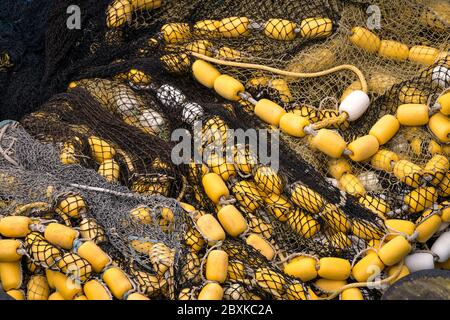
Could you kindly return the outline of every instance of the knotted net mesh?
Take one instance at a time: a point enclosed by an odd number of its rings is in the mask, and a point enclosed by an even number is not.
[[[298,137],[263,120],[257,111],[257,102],[267,99],[311,124],[321,124],[345,141],[347,156],[355,156],[349,145],[365,137],[382,116],[391,115],[399,118],[401,104],[405,114],[416,113],[439,114],[436,104],[450,82],[448,50],[450,7],[446,1],[307,1],[205,1],[106,0],[102,1],[79,1],[81,29],[68,30],[67,9],[73,2],[59,1],[40,8],[36,29],[25,27],[14,14],[8,16],[10,30],[20,30],[21,38],[12,32],[2,32],[9,41],[0,43],[0,84],[6,93],[2,101],[2,117],[18,119],[35,141],[20,130],[14,146],[29,143],[52,151],[49,158],[26,146],[18,164],[5,161],[5,178],[36,187],[26,194],[6,183],[3,215],[14,215],[18,205],[52,201],[39,214],[65,202],[82,208],[78,194],[87,205],[81,221],[68,210],[59,209],[44,218],[77,228],[88,227],[88,236],[95,242],[105,239],[104,249],[133,283],[133,290],[152,298],[204,299],[217,289],[225,299],[308,299],[338,290],[346,283],[329,284],[325,274],[309,278],[303,276],[307,262],[320,272],[320,258],[333,257],[347,261],[351,268],[366,255],[365,250],[392,239],[390,233],[405,234],[386,222],[401,219],[417,227],[440,216],[448,206],[448,116],[434,122],[402,126],[389,142],[377,143],[377,153],[362,161],[331,157],[313,143],[322,127]],[[231,97],[213,85],[200,85],[192,65],[199,59],[209,61],[220,74],[231,76],[242,84],[246,93]],[[275,148],[280,156],[274,163],[252,153],[249,140],[227,142],[229,130],[248,132],[256,128],[269,130],[268,149]],[[355,90],[366,91],[371,101],[369,109],[356,121],[340,117],[339,104]],[[200,152],[200,163],[190,153],[181,163],[173,161],[177,135],[189,136],[190,151]],[[71,276],[64,263],[75,259],[70,252],[55,253],[58,267],[40,261],[38,275],[50,268]],[[222,255],[224,251],[228,260],[224,279],[207,271],[209,260]],[[53,249],[47,238],[26,249],[29,256],[42,260],[38,253]],[[14,4],[7,2],[1,16],[16,10],[16,6],[25,12],[36,10],[34,2]],[[245,222],[238,232],[226,224],[226,216],[236,215],[235,208]],[[416,249],[426,249],[429,238],[407,234]],[[363,298],[378,298],[383,287],[372,290],[361,289]],[[223,235],[207,229],[208,222],[216,221]],[[103,273],[84,277],[109,283]],[[348,282],[366,282],[353,272]],[[223,183],[206,181],[214,173]],[[134,291],[119,296],[110,288],[116,298],[131,297]],[[38,48],[24,38],[36,37]],[[210,143],[216,147],[211,154],[206,152]],[[23,55],[23,45],[34,55]],[[30,72],[28,64],[40,65]],[[89,228],[97,223],[103,231]],[[17,91],[24,78],[27,85]],[[386,269],[381,278],[392,275]],[[81,270],[88,265],[80,259]],[[49,185],[56,189],[47,195]]]

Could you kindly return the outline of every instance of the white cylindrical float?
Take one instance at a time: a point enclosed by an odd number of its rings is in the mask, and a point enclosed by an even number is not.
[[[434,269],[434,257],[431,253],[423,252],[418,252],[410,255],[405,258],[405,263],[408,269],[411,273],[416,272],[422,270],[427,270]]]
[[[439,257],[438,262],[443,262],[447,261],[450,257],[450,231],[449,231],[442,233],[437,239],[432,246],[430,250]]]
[[[450,86],[450,69],[444,66],[437,66],[433,69],[432,74],[432,83],[444,89]]]
[[[368,108],[370,104],[370,100],[367,94],[360,90],[355,90],[350,93],[342,102],[339,107],[339,112],[342,113],[344,112],[348,114],[348,121],[355,121],[361,117],[365,113]]]

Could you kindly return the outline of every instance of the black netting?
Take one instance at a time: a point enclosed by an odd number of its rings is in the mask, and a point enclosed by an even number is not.
[[[385,287],[341,290],[344,285],[373,280],[364,268],[379,268],[381,278],[387,278],[410,251],[430,251],[432,243],[446,228],[449,190],[450,76],[449,48],[450,6],[445,0],[357,1],[208,1],[107,0],[103,1],[19,1],[7,1],[0,6],[0,118],[20,121],[0,125],[0,207],[1,261],[12,265],[0,266],[0,282],[8,273],[21,275],[6,290],[17,298],[23,289],[28,299],[225,299],[229,300],[284,299],[300,300],[327,297],[378,299]],[[399,241],[398,235],[412,247],[398,259],[389,260],[380,246]],[[370,99],[368,110],[355,120],[345,103],[357,96]],[[189,154],[179,154],[179,137],[188,137]],[[255,134],[258,139],[228,139],[235,133]],[[326,266],[328,260],[342,267],[332,273]],[[267,156],[252,149],[263,144],[269,151]],[[77,20],[79,8],[81,29],[68,27]],[[260,140],[265,128],[268,140]]]

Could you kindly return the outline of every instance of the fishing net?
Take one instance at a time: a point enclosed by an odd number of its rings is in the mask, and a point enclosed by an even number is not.
[[[220,244],[210,248],[206,253],[204,259],[201,263],[197,264],[199,269],[204,265],[207,267],[202,272],[208,276],[208,260],[217,252],[225,252],[228,257],[228,272],[226,280],[222,283],[224,300],[250,300],[273,299],[300,300],[315,299],[319,296],[325,296],[328,294],[314,283],[305,283],[284,274],[279,268],[279,266],[267,264],[267,260],[251,247],[243,244],[239,241],[228,239]],[[203,282],[190,282],[198,285],[189,287],[180,292],[179,299],[195,299],[199,297],[199,291],[206,286],[213,284],[214,282],[208,281],[203,275]],[[364,295],[369,299],[377,296],[377,294],[368,290],[364,290]]]
[[[95,169],[108,180],[112,182],[120,182],[135,192],[178,197],[183,191],[183,187],[181,170],[173,166],[170,161],[170,143],[167,138],[169,131],[166,120],[155,110],[156,106],[150,99],[146,104],[143,97],[136,95],[130,88],[120,85],[115,89],[114,82],[104,80],[106,87],[102,97],[114,99],[120,103],[123,99],[127,99],[123,106],[133,100],[136,104],[135,109],[130,110],[121,118],[119,106],[112,110],[105,109],[99,102],[83,89],[76,89],[64,94],[56,95],[44,105],[41,110],[25,117],[22,122],[28,131],[42,141],[51,142],[59,146],[61,159],[65,164],[79,163],[86,167]],[[117,93],[106,93],[112,89]],[[121,93],[120,89],[125,89],[125,93]],[[155,132],[152,128],[156,128],[160,131]],[[153,107],[147,109],[146,105]],[[103,88],[100,83],[99,88]]]
[[[282,170],[283,184],[290,185],[295,189],[300,176],[292,169],[297,166],[310,167],[308,176],[301,179],[317,190],[316,193],[301,183],[299,193],[294,197],[288,193],[284,195],[261,196],[253,179],[241,179],[243,166],[254,166],[253,174],[258,171],[259,162],[242,164],[238,172],[232,164],[222,163],[220,158],[226,156],[221,154],[212,154],[210,158],[204,159],[211,171],[224,176],[229,175],[232,194],[239,202],[239,207],[245,214],[245,218],[249,223],[251,232],[260,235],[272,244],[280,258],[300,251],[317,257],[336,256],[350,259],[367,246],[362,240],[355,236],[348,236],[350,219],[355,222],[352,232],[367,239],[382,235],[382,227],[364,209],[349,201],[342,204],[346,213],[332,203],[341,206],[337,201],[342,201],[339,191],[326,184],[320,184],[320,175],[305,162],[293,157],[289,158],[291,174],[287,168]],[[60,115],[56,126],[70,128],[72,124],[61,122],[70,119],[70,109],[60,108],[68,101],[60,98],[53,100],[41,110],[23,119],[25,126],[44,142],[75,141],[73,137],[80,136],[78,132],[67,131],[67,136],[54,133],[58,132],[47,119]],[[246,113],[238,112],[231,106],[224,103],[213,105],[202,103],[205,109],[198,120],[206,124],[202,128],[204,144],[212,143],[207,139],[223,137],[227,129],[249,129],[245,119],[238,120],[241,116],[246,117]],[[188,176],[190,184],[184,200],[205,212],[217,212],[216,205],[207,197],[200,176],[191,171]],[[205,251],[205,235],[199,233],[195,224],[197,217],[192,217],[186,222],[187,232],[184,241],[192,248]],[[173,125],[189,128],[194,133],[192,125],[191,117],[186,117],[186,112],[179,112],[181,101],[177,104],[172,104],[169,110],[160,109]],[[166,83],[156,90],[156,99],[164,105],[173,102],[173,94],[180,99],[181,92],[170,84]],[[89,124],[100,116],[95,115],[95,104],[88,104],[88,110],[92,113],[88,116],[80,116],[85,108],[81,104],[77,110],[77,123],[84,118]],[[327,202],[319,192],[326,194],[331,203],[327,205],[327,212],[321,217],[314,214]],[[264,183],[268,186],[275,184],[278,177],[276,173]],[[136,154],[133,148],[141,148],[141,146],[129,144],[128,153]],[[251,234],[249,232],[239,243],[245,246]],[[187,267],[180,267],[180,278],[185,277]],[[190,270],[193,279],[199,278],[198,271]],[[83,101],[96,100],[91,96],[85,96]],[[105,118],[109,129],[114,121]],[[288,196],[298,202],[295,208]],[[244,256],[239,259],[247,264],[248,257]],[[193,263],[187,260],[186,263],[189,268]],[[218,107],[223,108],[222,112],[216,112]],[[57,109],[51,109],[55,105],[61,106]],[[102,127],[95,123],[96,130]],[[183,285],[184,281],[178,281],[179,285]],[[246,150],[240,150],[244,155]],[[257,192],[252,195],[252,189]],[[265,205],[268,209],[262,210]],[[257,252],[252,249],[253,255]],[[222,146],[221,151],[226,151]]]
[[[406,44],[412,52],[405,58],[398,43],[388,55],[365,52],[355,44],[362,39],[355,26],[367,25],[367,10],[370,4],[344,3],[341,10],[338,30],[333,34],[326,34],[329,38],[301,48],[298,57],[292,57],[287,54],[280,58],[269,46],[262,45],[262,52],[234,52],[221,60],[258,63],[299,72],[312,72],[344,64],[352,64],[363,70],[368,80],[369,93],[374,101],[368,112],[351,126],[347,121],[333,126],[349,142],[367,133],[379,118],[387,114],[394,114],[399,104],[427,104],[430,108],[447,83],[448,60],[446,56],[448,33],[448,7],[442,2],[423,3],[410,1],[402,1],[394,4],[380,2],[375,9],[380,10],[380,30],[373,30],[382,39],[401,41],[407,36]],[[267,98],[316,122],[336,115],[337,102],[352,90],[360,89],[353,73],[348,70],[310,79],[293,80],[270,72],[252,70],[243,65],[239,67],[221,65],[217,67],[221,73],[231,75],[240,80],[255,99]],[[216,47],[213,43],[216,37],[206,32],[198,32],[188,23],[190,32],[184,31],[183,26],[178,24],[169,26],[178,30],[168,30],[162,26],[160,38],[155,37],[155,41],[166,42],[165,47],[171,53],[160,58],[169,70],[179,72],[184,70],[173,70],[173,65],[180,67],[184,50],[216,57]],[[352,182],[343,189],[351,194],[373,192],[388,202],[393,211],[398,211],[405,196],[415,184],[404,184],[391,174],[369,170],[370,166],[356,164],[353,173],[361,178],[365,191],[358,191],[360,186]],[[403,129],[393,141],[383,147],[397,149],[398,141],[406,131],[415,131],[416,137],[409,135],[407,140],[416,145],[423,139],[437,148],[427,157],[417,157],[417,146],[404,148],[400,153],[400,158],[412,162],[406,166],[413,168],[414,164],[424,166],[433,154],[447,154],[445,145],[434,136],[421,129]],[[252,27],[245,28],[245,18],[236,18],[235,28],[226,31],[233,33],[233,37],[224,31],[219,40],[238,41],[242,36],[247,43],[252,43],[255,37],[263,36],[267,42],[274,42],[281,47],[292,44],[285,38],[273,40],[261,33],[254,33]],[[325,174],[330,175],[329,166],[322,166],[329,161],[322,155],[313,152],[304,144],[305,140],[287,138],[282,140],[306,159]],[[420,18],[421,24],[411,23],[392,18],[400,11],[409,16]],[[381,205],[369,199],[373,196],[369,194],[360,201],[372,208]],[[213,21],[205,29],[213,29]],[[282,34],[289,33],[284,29],[280,29]],[[213,44],[205,43],[207,37]],[[242,30],[248,31],[244,38]],[[416,56],[424,55],[419,61]],[[278,25],[287,25],[286,21]],[[424,64],[431,66],[424,69]],[[416,19],[405,19],[412,22]],[[416,212],[417,207],[410,210]],[[371,39],[365,39],[369,44]],[[307,68],[313,66],[314,70]]]
[[[198,53],[223,60],[245,63],[261,64],[297,72],[315,72],[345,64],[351,64],[363,70],[368,82],[369,95],[375,100],[368,112],[359,120],[351,124],[346,121],[332,126],[349,142],[367,133],[379,118],[387,114],[394,114],[400,104],[422,103],[432,106],[437,96],[446,85],[445,72],[447,65],[446,52],[448,17],[448,9],[445,3],[437,1],[427,4],[416,1],[401,1],[394,4],[382,2],[373,7],[368,3],[344,2],[329,6],[331,10],[317,12],[308,7],[304,12],[313,12],[311,16],[325,18],[313,20],[318,26],[307,25],[312,21],[305,16],[298,20],[288,17],[291,12],[285,12],[282,19],[272,20],[263,12],[255,12],[251,17],[245,7],[227,6],[226,14],[220,11],[221,7],[215,8],[206,22],[201,4],[197,7],[200,17],[179,19],[183,14],[176,16],[176,20],[167,19],[161,27],[157,27],[159,33],[148,41],[154,46],[160,46],[163,52],[159,58],[167,70],[178,74],[189,72],[190,59],[188,53]],[[218,70],[241,81],[247,90],[256,99],[268,98],[312,121],[325,120],[337,116],[337,103],[352,90],[362,89],[352,69],[345,69],[319,77],[298,79],[281,76],[273,72],[229,65],[218,65]],[[319,168],[328,162],[326,158],[310,149],[306,139],[285,138],[282,134],[282,140],[315,167]],[[355,173],[370,183],[376,181],[385,190],[399,190],[397,180],[386,173],[372,174],[373,179],[365,177],[367,170],[356,164]],[[366,26],[372,21],[375,29],[371,31],[384,41],[387,53],[370,52],[370,48],[363,51],[364,44],[373,42],[369,36],[354,27]],[[416,157],[416,153],[403,151],[402,158],[420,166],[422,161]],[[137,22],[131,22],[131,27],[146,28],[148,24]],[[134,65],[152,74],[152,68],[139,63]],[[405,12],[406,22],[393,17],[399,12]],[[403,47],[397,42],[389,52],[391,41],[405,42]],[[328,29],[326,17],[330,19],[333,28]],[[434,85],[439,77],[444,78],[443,83]],[[110,12],[117,12],[109,8],[106,21],[111,18]],[[329,170],[326,166],[321,172],[329,176]],[[411,53],[405,58],[405,45]],[[155,57],[155,51],[142,52]],[[293,46],[296,57],[286,46]],[[163,8],[156,8],[155,15],[159,14]],[[292,8],[288,5],[280,4],[281,8]],[[348,189],[357,189],[356,185],[350,185]],[[308,35],[305,30],[318,32]],[[439,153],[446,153],[444,146]],[[419,24],[413,22],[416,18],[420,20]],[[201,101],[201,97],[195,97],[195,101]],[[281,51],[273,50],[276,45]],[[424,70],[424,64],[431,66]],[[398,206],[395,200],[392,207]],[[443,144],[434,139],[434,143]],[[368,189],[376,186],[367,185]],[[372,17],[367,14],[373,11]]]
[[[64,197],[51,200],[58,206],[70,195],[75,207],[81,207],[77,193],[87,202],[86,226],[98,222],[111,245],[104,248],[133,281],[138,291],[152,298],[202,299],[219,290],[224,299],[311,299],[322,296],[336,297],[347,282],[330,284],[316,277],[321,264],[329,256],[345,260],[353,270],[349,283],[364,283],[368,278],[355,271],[375,249],[401,233],[418,249],[427,250],[423,227],[442,217],[448,195],[448,118],[440,113],[438,103],[450,81],[448,50],[450,9],[445,1],[348,1],[271,1],[245,2],[119,0],[111,1],[80,1],[82,29],[66,31],[68,2],[62,1],[41,9],[46,31],[34,36],[45,41],[45,53],[31,60],[43,63],[27,81],[28,89],[17,95],[15,82],[27,76],[14,51],[2,43],[1,86],[6,88],[4,116],[20,120],[25,129],[46,148],[56,148],[51,161],[36,161],[36,154],[24,147],[26,170],[15,173],[29,185],[42,181],[36,189],[37,202],[49,201],[41,192],[61,184]],[[353,161],[358,144],[373,142],[375,133],[368,134],[383,116],[401,117],[402,113],[426,112],[425,123],[402,126],[367,159]],[[371,101],[369,109],[356,121],[343,116],[337,107],[348,97],[360,90],[366,91]],[[229,133],[249,131],[268,132],[267,150],[278,151],[278,159],[252,152],[255,140],[228,141]],[[308,124],[302,135],[285,129],[257,106],[285,112]],[[224,280],[211,273],[207,266],[211,256],[223,259],[212,266],[224,266],[224,251],[227,261]],[[188,136],[189,151],[179,163],[173,160],[180,136]],[[76,220],[61,208],[48,218],[67,225],[76,225]],[[303,277],[289,268],[306,268],[302,263],[313,265],[315,277]],[[360,290],[361,298],[378,299],[383,287]],[[210,61],[208,76],[194,70],[198,60]],[[325,152],[342,139],[345,150],[337,156]],[[321,131],[335,136],[331,143],[318,146]],[[220,74],[228,76],[221,85],[212,84],[208,77]],[[410,222],[414,230],[399,229],[396,220]],[[104,237],[102,231],[88,232],[94,242]],[[226,216],[232,216],[243,224],[226,224]],[[160,222],[154,226],[141,226],[146,218]],[[129,223],[131,210],[141,223]],[[394,277],[389,267],[380,278]],[[181,201],[181,209],[163,195]],[[5,195],[18,197],[15,190],[6,190]],[[86,189],[83,185],[115,192]],[[149,254],[146,243],[150,242],[154,252]],[[5,213],[17,210],[7,204]],[[31,202],[28,192],[21,201]],[[229,95],[230,87],[240,93]],[[44,252],[49,244],[42,242]],[[149,207],[151,218],[145,216]],[[21,28],[16,20],[12,25]]]
[[[279,172],[268,170],[268,161],[253,151],[251,143],[246,142],[242,144],[232,141],[231,145],[226,142],[228,131],[233,130],[247,132],[248,129],[261,127],[260,123],[256,122],[238,106],[233,108],[226,103],[210,105],[204,101],[200,102],[202,112],[190,127],[191,136],[195,137],[197,130],[202,132],[200,144],[204,143],[202,162],[198,163],[191,159],[191,167],[195,168],[189,177],[192,186],[200,199],[200,204],[205,203],[204,208],[209,211],[216,211],[215,205],[204,195],[205,187],[202,179],[205,169],[220,175],[227,183],[234,199],[243,211],[251,214],[257,212],[256,219],[268,220],[270,225],[274,226],[273,241],[287,251],[308,247],[316,254],[323,255],[334,253],[332,245],[329,252],[320,242],[311,241],[306,238],[314,236],[320,223],[327,235],[327,225],[336,232],[346,228],[345,217],[377,224],[372,214],[360,207],[351,199],[344,199],[338,190],[325,181],[321,182],[320,173],[301,157],[291,156],[287,146],[280,142],[276,134],[268,134],[267,149],[272,151],[272,144],[280,148],[279,157],[272,165],[280,165]],[[172,106],[173,110],[168,110],[172,123],[177,121],[187,108],[180,103],[177,107],[183,107],[183,112]],[[318,222],[313,218],[328,202],[331,216],[321,216]],[[180,90],[166,82],[165,86],[171,86],[172,93],[181,94]],[[207,147],[212,145],[218,148],[208,153]],[[227,159],[227,151],[231,150],[233,160]],[[343,221],[333,216],[333,211],[338,216],[342,213]],[[294,168],[304,168],[301,174]],[[189,89],[186,93],[189,107]],[[333,231],[325,237],[334,236]],[[218,203],[223,205],[228,203],[226,198],[223,203]],[[256,224],[255,229],[261,228]],[[338,236],[336,242],[340,241]]]
[[[257,161],[252,162],[247,153],[249,147],[238,150],[244,156],[245,162],[228,163],[225,155],[226,149],[224,142],[229,130],[246,130],[259,125],[240,109],[225,102],[212,104],[205,101],[211,101],[206,91],[203,101],[192,103],[190,90],[182,91],[173,85],[177,81],[166,77],[166,81],[145,89],[154,94],[165,108],[162,112],[175,126],[190,130],[190,137],[196,135],[195,129],[202,131],[200,146],[205,148],[211,144],[218,143],[218,150],[208,155],[202,154],[204,164],[191,161],[188,175],[189,187],[184,200],[201,210],[201,214],[194,211],[185,240],[189,247],[200,254],[204,260],[205,240],[210,237],[202,231],[198,221],[209,213],[219,216],[221,210],[233,203],[240,209],[250,228],[239,237],[244,241],[239,242],[241,246],[251,245],[252,233],[257,234],[267,241],[271,252],[258,259],[278,260],[296,253],[302,252],[316,257],[337,256],[351,259],[367,246],[364,240],[381,237],[383,228],[369,212],[360,207],[351,199],[343,200],[339,191],[326,183],[320,183],[320,174],[303,160],[295,157],[287,157],[288,151],[282,150],[280,162],[281,168],[279,174],[273,173],[265,178],[255,181],[259,170],[268,169]],[[204,174],[203,170],[213,172],[222,177],[231,191],[231,198],[217,199],[219,203],[215,203],[206,189],[208,185],[203,182]],[[195,252],[186,253],[188,268],[198,267],[200,257]],[[279,181],[281,189],[285,184],[287,193],[278,195],[272,189]],[[187,278],[199,279],[198,273],[181,268],[181,273],[191,275]],[[238,259],[246,265],[250,256],[243,255]],[[298,174],[295,167],[304,167],[306,173]],[[317,215],[324,205],[326,212],[322,215]],[[190,140],[188,145],[192,143],[195,149],[195,141]],[[237,148],[234,142],[230,148]],[[243,290],[235,284],[236,289]],[[160,78],[150,74],[152,78]],[[190,293],[188,297],[196,297]],[[273,293],[273,297],[281,297]],[[288,280],[278,280],[282,283]],[[281,290],[285,285],[279,285]],[[253,254],[257,253],[252,249]],[[158,70],[158,66],[153,67]]]
[[[57,151],[49,144],[42,144],[35,140],[17,124],[11,123],[2,126],[2,156],[1,160],[2,184],[1,198],[2,202],[2,216],[29,216],[36,221],[36,231],[27,235],[24,245],[29,261],[35,268],[54,269],[71,275],[66,265],[75,261],[77,273],[83,275],[79,282],[84,283],[100,273],[85,270],[90,264],[76,255],[84,264],[77,263],[72,250],[57,248],[53,245],[39,232],[41,227],[50,226],[53,221],[78,229],[80,241],[93,241],[99,244],[111,255],[112,263],[124,268],[133,263],[135,272],[147,272],[160,281],[164,278],[164,272],[160,272],[159,265],[163,263],[141,248],[147,243],[160,246],[160,250],[169,252],[167,269],[176,263],[181,245],[180,238],[184,232],[184,227],[182,211],[175,200],[158,196],[145,196],[131,193],[127,188],[109,183],[93,171],[85,169],[78,165],[62,165]],[[164,280],[174,286],[173,273]],[[137,281],[132,274],[128,274],[133,281]]]
[[[445,56],[448,44],[448,4],[443,1],[424,2],[420,1],[398,1],[394,3],[389,1],[365,2],[355,2],[345,2],[339,23],[339,31],[324,42],[304,51],[288,63],[288,69],[295,71],[317,71],[343,64],[351,64],[356,66],[364,72],[368,82],[369,92],[375,97],[382,95],[393,85],[417,76],[426,65],[430,65],[440,58]],[[353,81],[357,80],[347,72],[343,74],[333,75],[329,78],[317,79],[312,85],[311,89],[295,90],[314,103],[318,103],[325,97],[332,97],[339,101],[347,88],[358,89],[359,84]],[[369,34],[363,33],[361,29],[370,29],[375,36],[382,40],[391,40],[400,42],[419,53],[423,53],[424,59],[417,61],[412,55],[408,58],[408,52],[404,55],[400,47],[394,47],[391,54],[383,55],[378,52],[376,42]],[[398,13],[402,11],[402,19],[397,19]],[[314,66],[315,70],[307,69],[310,65]],[[431,18],[434,13],[434,23]],[[428,15],[428,20],[424,19]]]
[[[48,274],[48,270],[64,273],[74,284],[88,292],[86,287],[90,281],[103,281],[100,275],[93,270],[90,263],[78,255],[79,251],[59,248],[49,242],[46,233],[42,234],[53,222],[73,227],[80,232],[82,241],[93,241],[101,246],[112,258],[111,267],[120,266],[134,284],[134,289],[153,298],[174,298],[175,293],[182,295],[186,287],[191,289],[190,297],[196,297],[196,291],[203,286],[200,256],[204,261],[213,247],[193,258],[196,253],[182,244],[190,239],[185,236],[187,228],[195,228],[194,223],[173,200],[160,197],[145,197],[130,193],[126,188],[110,184],[94,173],[77,165],[62,165],[57,151],[51,145],[39,143],[15,123],[10,122],[2,125],[2,193],[2,215],[13,217],[31,217],[36,226],[25,238],[23,247],[25,251],[24,270],[28,270],[23,281],[29,299],[43,298],[49,295],[51,290],[41,274]],[[269,298],[280,298],[285,294],[291,299],[306,298],[308,294],[306,286],[281,273],[279,269],[273,266],[255,249],[239,240],[226,240],[220,247],[230,256],[230,274],[237,273],[237,278],[229,279],[225,285],[225,298],[232,299]],[[160,256],[169,248],[174,251],[174,258],[169,255],[165,261]],[[192,243],[200,247],[204,241],[201,235]],[[162,276],[168,267],[175,269],[171,276]],[[145,250],[148,243],[153,244],[150,254]],[[146,218],[158,223],[147,223]],[[246,266],[242,271],[239,264]],[[173,214],[167,216],[167,210]]]

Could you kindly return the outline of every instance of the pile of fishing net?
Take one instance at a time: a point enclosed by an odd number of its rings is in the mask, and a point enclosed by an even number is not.
[[[450,268],[450,175],[449,168],[450,118],[450,7],[446,1],[329,1],[193,1],[119,0],[79,3],[81,11],[88,10],[80,31],[56,32],[66,26],[66,0],[49,6],[46,21],[43,84],[27,82],[35,94],[13,101],[17,109],[5,109],[7,117],[20,119],[20,123],[4,121],[0,129],[0,215],[0,281],[4,290],[16,299],[234,299],[378,299],[387,287],[409,273],[423,269]],[[5,48],[1,84],[11,89],[24,70],[12,49]],[[9,104],[17,95],[6,94],[2,104]]]

